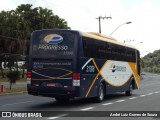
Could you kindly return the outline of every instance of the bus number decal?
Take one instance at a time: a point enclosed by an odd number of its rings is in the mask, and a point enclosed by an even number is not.
[[[95,72],[95,67],[92,65],[87,65],[87,66],[86,72],[90,72],[89,73]]]

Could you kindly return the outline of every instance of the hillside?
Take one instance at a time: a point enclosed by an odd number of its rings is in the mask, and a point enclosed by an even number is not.
[[[150,53],[143,57],[142,60],[142,65],[143,71],[147,72],[151,72],[160,73],[160,50],[156,50],[152,53]]]

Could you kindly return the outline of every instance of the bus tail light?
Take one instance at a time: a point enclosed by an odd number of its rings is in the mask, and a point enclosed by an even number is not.
[[[80,86],[80,73],[73,73],[73,86]]]
[[[27,72],[27,83],[30,84],[31,82],[32,72]]]

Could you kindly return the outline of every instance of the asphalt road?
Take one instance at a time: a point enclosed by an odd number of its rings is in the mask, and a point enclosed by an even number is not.
[[[79,100],[73,100],[70,102],[66,104],[58,104],[55,100],[54,98],[49,98],[32,96],[27,94],[23,94],[9,95],[0,96],[0,111],[33,111],[37,112],[44,111],[56,111],[54,112],[49,112],[51,116],[43,118],[38,118],[36,119],[43,120],[50,120],[54,119],[59,120],[70,120],[74,119],[81,120],[130,120],[160,120],[160,117],[96,117],[97,116],[101,116],[101,114],[106,112],[106,114],[111,113],[110,111],[131,111],[131,114],[134,110],[135,112],[139,111],[141,112],[145,111],[149,111],[144,113],[147,113],[153,111],[159,111],[160,114],[160,75],[145,73],[143,76],[144,79],[141,82],[141,86],[139,90],[135,90],[132,96],[127,96],[123,93],[118,94],[114,95],[108,95],[106,99],[101,103],[94,103],[91,99]],[[23,118],[2,118],[5,119],[13,119],[17,120]],[[69,115],[74,115],[74,117],[68,117],[66,116],[71,116]],[[88,115],[89,117],[85,117],[83,116]],[[34,120],[36,118],[29,118]]]

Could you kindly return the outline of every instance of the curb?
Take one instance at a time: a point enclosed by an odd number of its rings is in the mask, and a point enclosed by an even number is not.
[[[24,92],[19,92],[7,93],[1,93],[0,96],[9,95],[20,94],[27,93],[27,91],[22,91]]]

